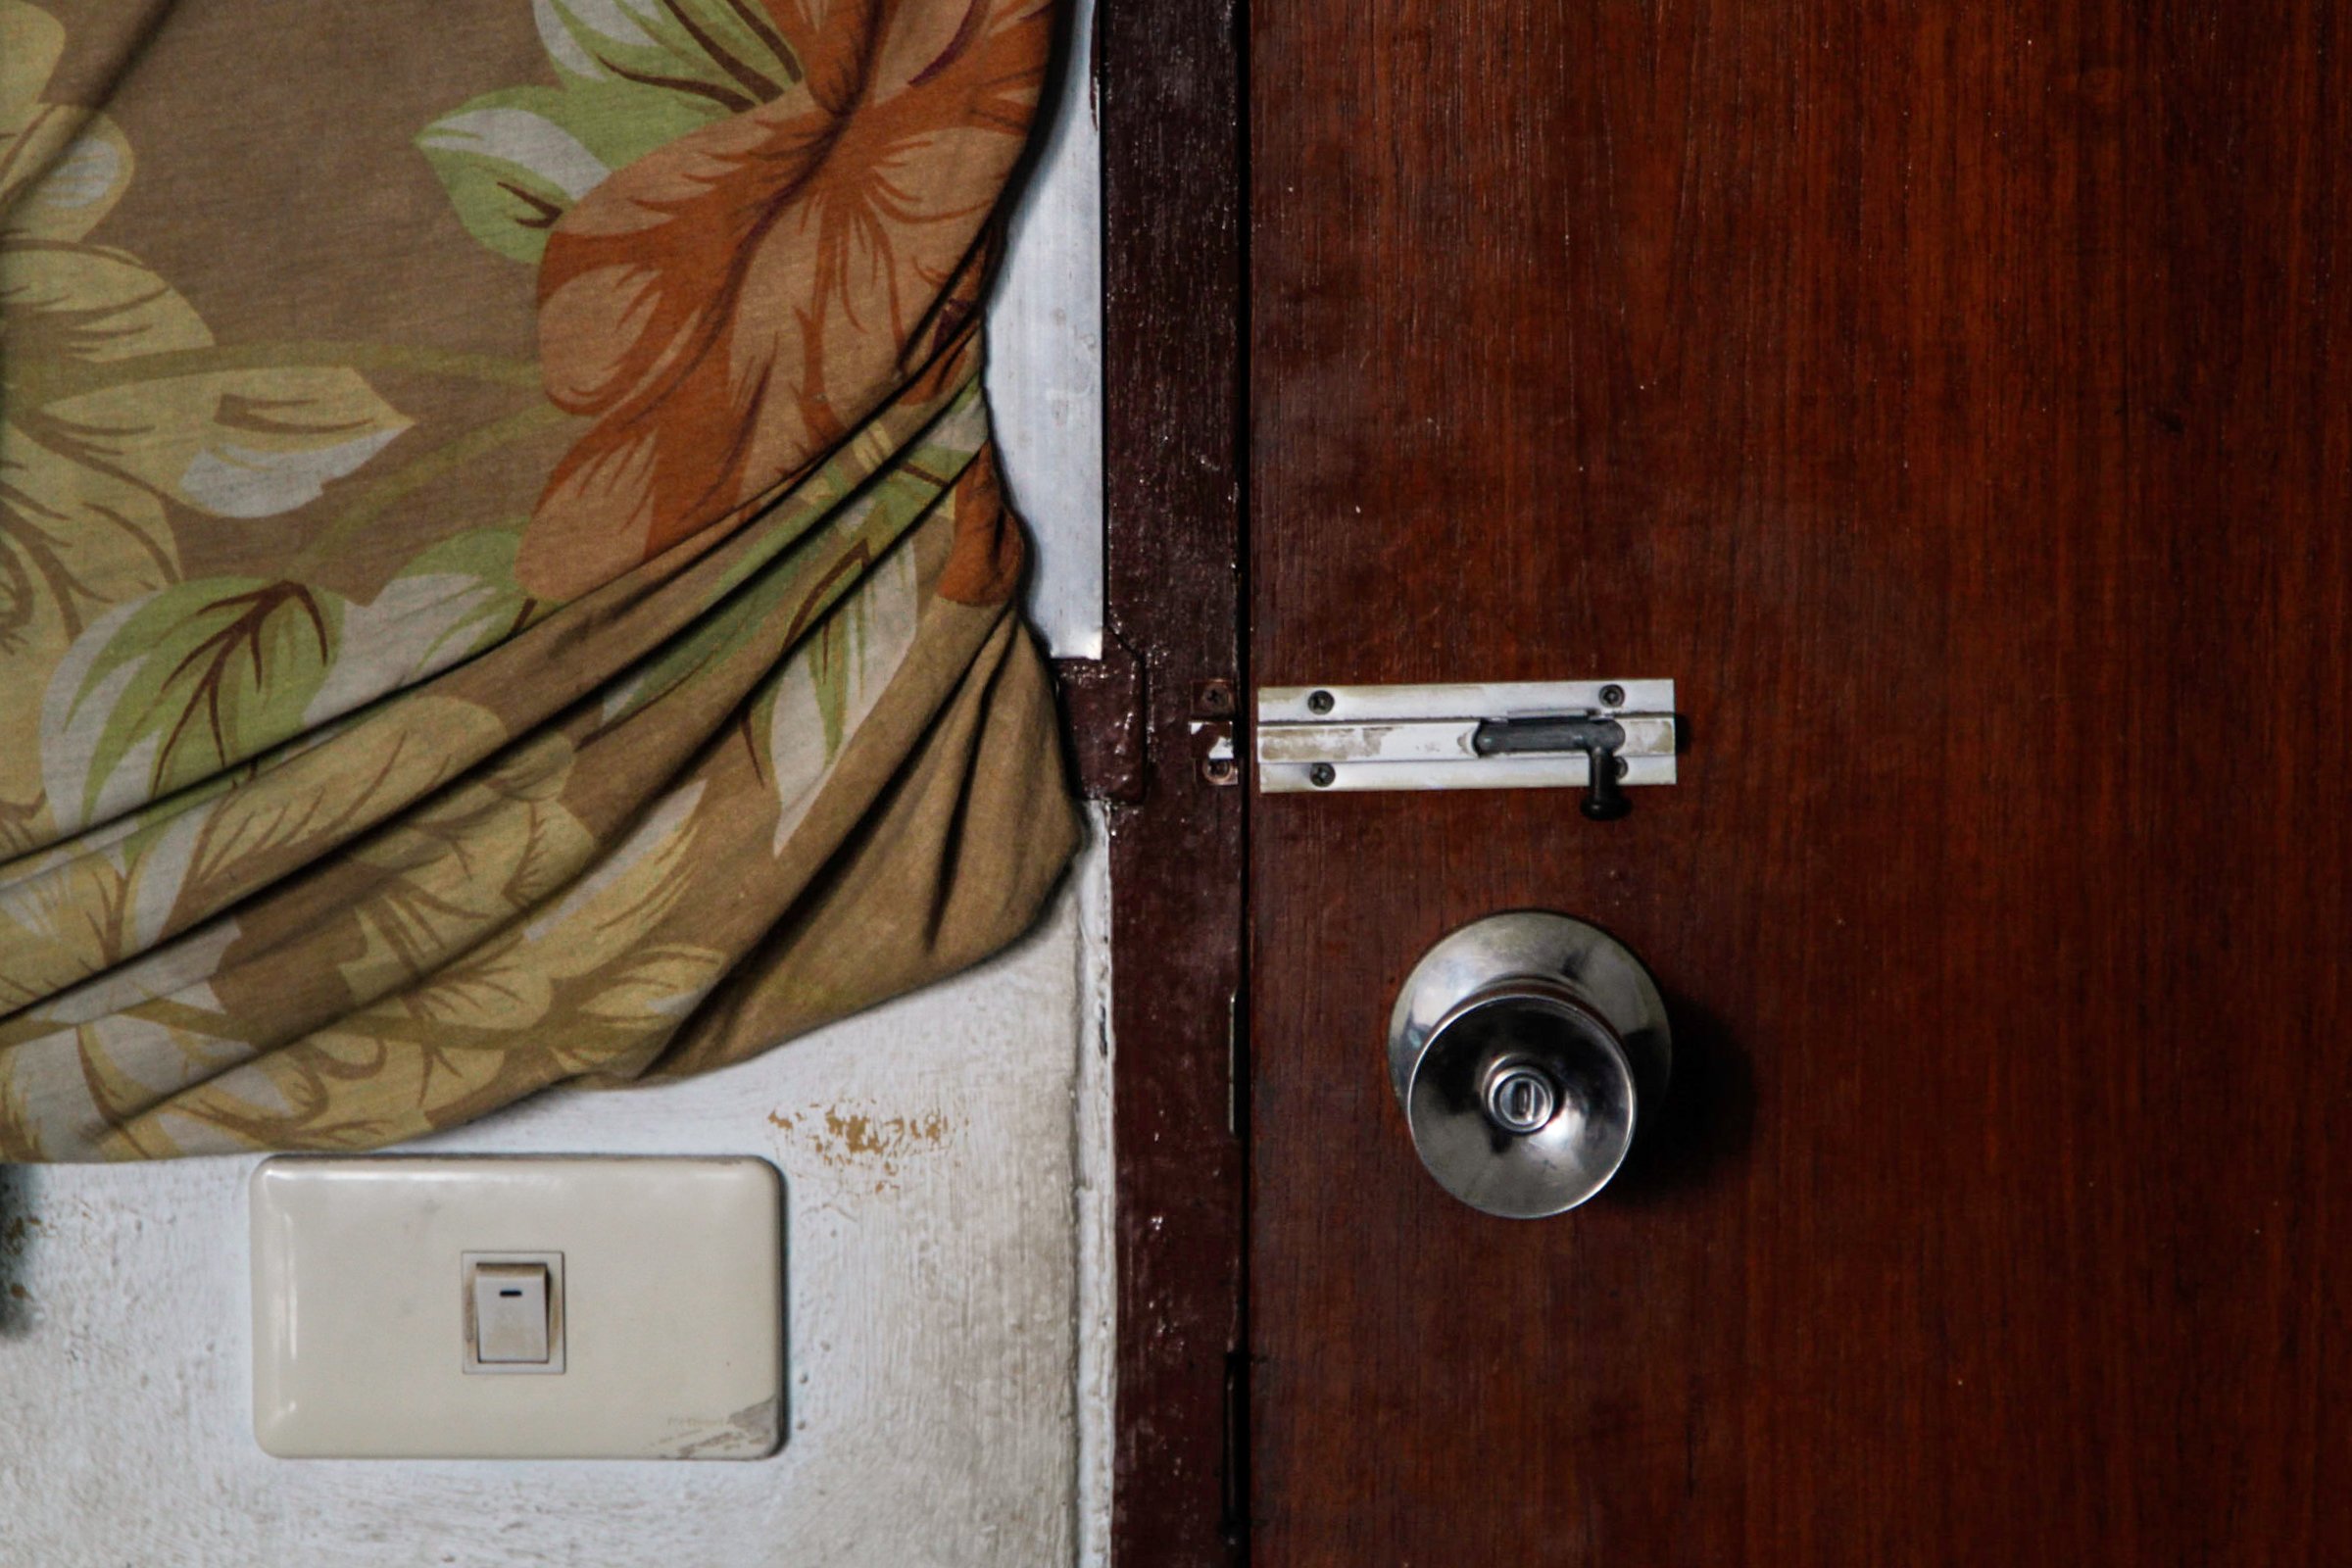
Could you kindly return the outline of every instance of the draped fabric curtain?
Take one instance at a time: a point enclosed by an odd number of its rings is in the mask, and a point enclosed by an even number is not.
[[[1045,0],[0,0],[0,1159],[138,1158],[255,1149],[367,1149],[464,1121],[562,1081],[629,1082],[711,1068],[976,960],[1031,923],[1076,841],[1044,665],[1012,606],[1023,547],[999,486],[979,385],[979,307],[1050,41]]]

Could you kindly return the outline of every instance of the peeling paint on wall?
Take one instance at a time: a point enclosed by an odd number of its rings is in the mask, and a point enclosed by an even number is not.
[[[883,1114],[874,1106],[853,1107],[830,1103],[821,1107],[770,1111],[767,1120],[817,1161],[837,1170],[870,1170],[875,1176],[875,1194],[896,1191],[903,1161],[938,1152],[953,1134],[954,1124],[946,1112],[937,1109],[911,1114]]]

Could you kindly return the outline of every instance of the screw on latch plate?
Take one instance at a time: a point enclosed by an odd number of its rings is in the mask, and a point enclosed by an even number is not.
[[[1230,677],[1216,677],[1196,682],[1192,690],[1192,717],[1189,725],[1197,751],[1199,778],[1214,787],[1232,787],[1240,783],[1244,771],[1233,752],[1234,722],[1237,700],[1235,683]]]
[[[1473,750],[1481,757],[1537,753],[1583,752],[1589,763],[1587,790],[1579,810],[1590,819],[1600,821],[1622,819],[1632,808],[1620,785],[1628,766],[1616,753],[1627,741],[1625,727],[1615,719],[1588,714],[1482,720],[1472,736]]]

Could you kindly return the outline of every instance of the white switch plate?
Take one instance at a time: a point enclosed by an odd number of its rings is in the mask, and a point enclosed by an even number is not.
[[[280,1457],[596,1458],[759,1458],[776,1450],[783,1425],[782,1188],[776,1168],[761,1159],[539,1157],[290,1157],[265,1160],[251,1178],[255,1429],[262,1447]],[[562,1254],[564,1371],[524,1377],[466,1375],[465,1253]]]

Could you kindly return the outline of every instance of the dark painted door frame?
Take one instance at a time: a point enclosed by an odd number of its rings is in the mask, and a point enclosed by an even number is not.
[[[1241,629],[1245,301],[1243,100],[1238,9],[1197,0],[1103,0],[1096,24],[1095,78],[1102,148],[1106,627],[1104,662],[1064,676],[1083,767],[1110,816],[1118,1322],[1111,1551],[1118,1568],[1199,1568],[1244,1557],[1241,1471],[1245,1151],[1239,1095],[1244,925],[1242,767],[1209,754],[1236,731],[1246,686]]]

